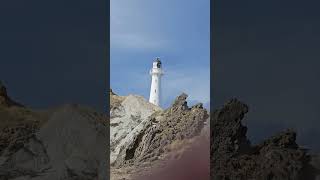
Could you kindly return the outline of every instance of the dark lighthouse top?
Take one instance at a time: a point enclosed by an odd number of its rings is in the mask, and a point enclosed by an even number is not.
[[[161,63],[160,58],[156,58],[157,66],[157,68],[161,68]]]

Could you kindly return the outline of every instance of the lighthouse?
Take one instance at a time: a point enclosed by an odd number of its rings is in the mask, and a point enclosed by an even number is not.
[[[150,95],[149,102],[158,106],[160,106],[161,90],[161,76],[164,74],[162,70],[162,65],[160,59],[161,58],[155,58],[157,59],[153,62],[153,66],[151,70],[150,69],[151,81]]]

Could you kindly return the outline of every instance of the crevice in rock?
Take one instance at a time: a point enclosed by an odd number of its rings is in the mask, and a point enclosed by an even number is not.
[[[136,150],[139,146],[139,145],[141,142],[145,132],[144,130],[143,132],[139,134],[134,142],[133,146],[130,148],[126,150],[125,160],[129,160],[134,158]]]

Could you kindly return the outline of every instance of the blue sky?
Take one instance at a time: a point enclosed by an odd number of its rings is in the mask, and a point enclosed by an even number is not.
[[[165,74],[162,78],[162,107],[166,108],[172,103],[176,96],[184,92],[188,94],[189,103],[201,102],[208,105],[210,100],[210,12],[209,0],[133,0],[111,0],[111,21],[110,25],[111,53],[110,65],[111,76],[110,83],[111,87],[117,94],[121,95],[136,94],[141,95],[148,99],[150,87],[151,78],[149,74],[149,70],[155,57],[160,57]]]

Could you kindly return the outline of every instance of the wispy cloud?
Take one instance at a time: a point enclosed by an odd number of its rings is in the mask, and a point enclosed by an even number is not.
[[[119,0],[111,0],[111,15],[110,19],[111,23],[111,33],[110,31],[111,47],[112,49],[141,50],[159,49],[164,48],[169,46],[169,40],[164,38],[165,37],[156,23],[157,16],[161,16],[162,14],[150,13],[150,8],[145,7],[145,1]],[[150,16],[154,16],[151,18]]]

